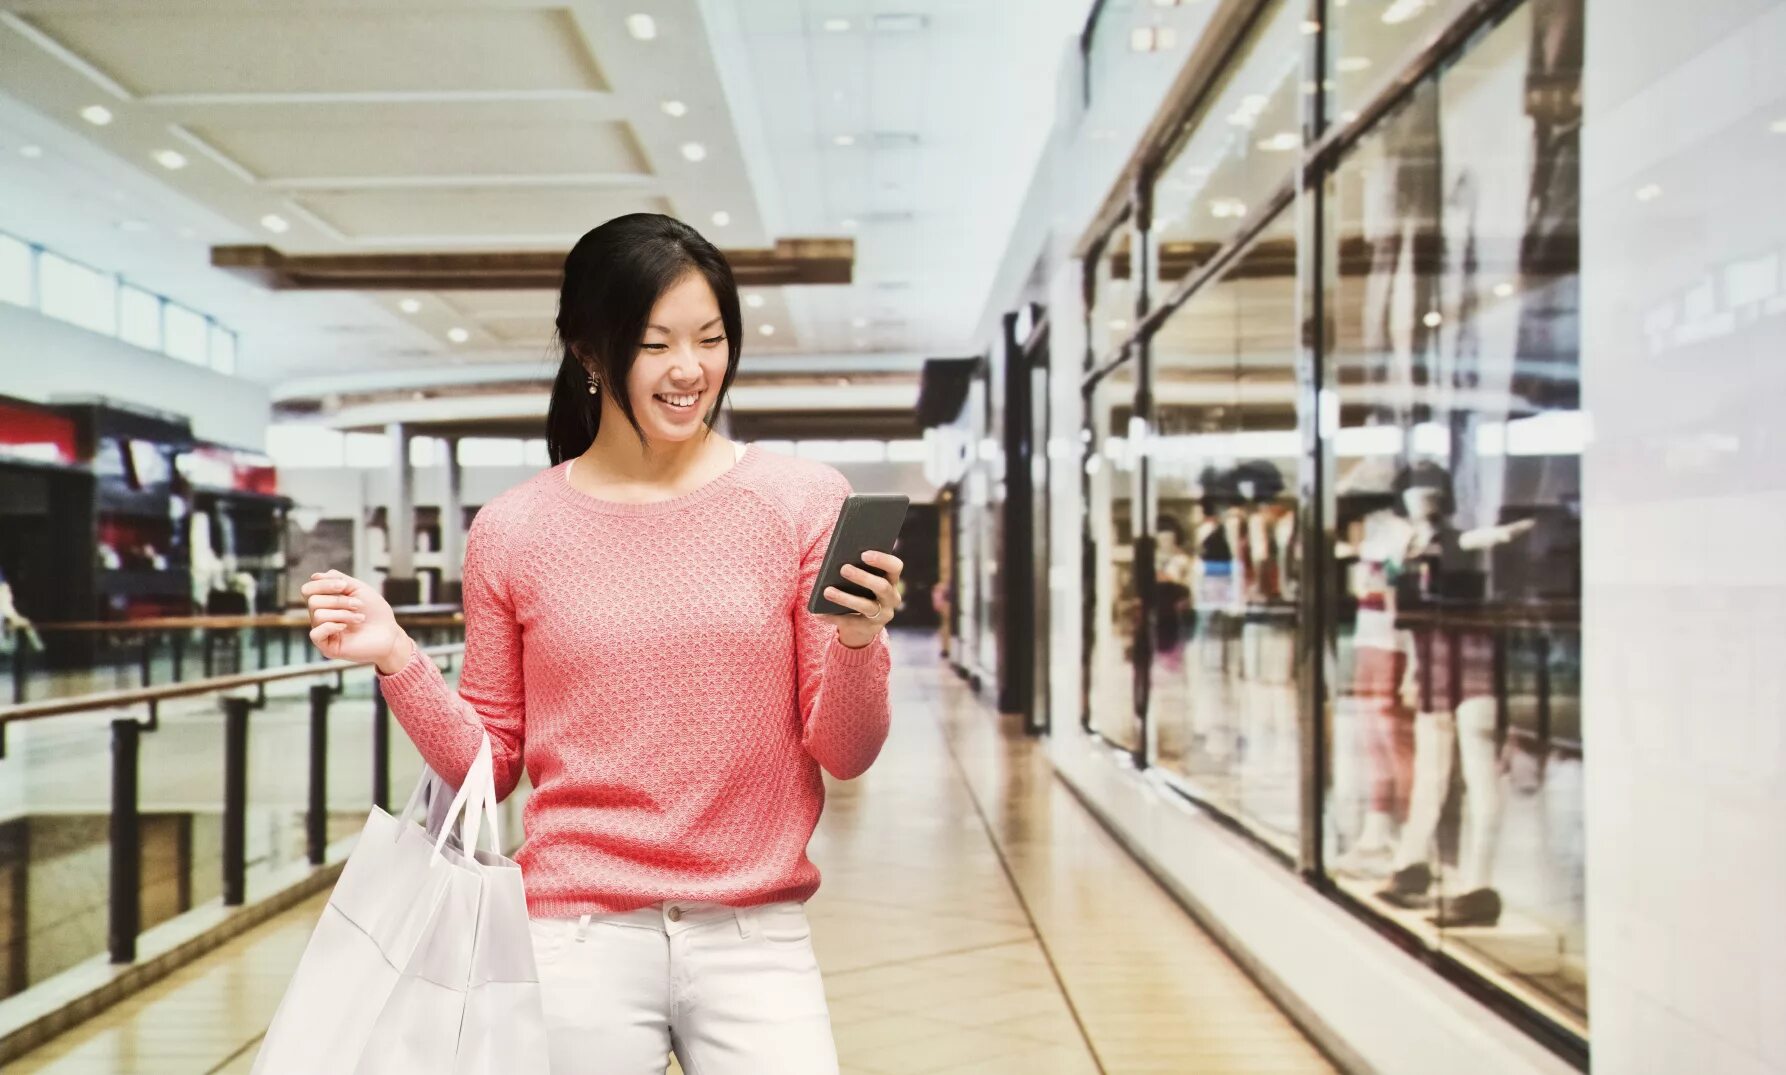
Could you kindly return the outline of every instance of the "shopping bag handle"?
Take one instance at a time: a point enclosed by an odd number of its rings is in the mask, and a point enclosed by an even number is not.
[[[492,744],[486,732],[482,737],[479,750],[457,792],[435,841],[435,864],[440,861],[447,836],[463,813],[464,828],[462,845],[467,856],[474,856],[483,820],[488,820],[492,850],[500,856],[502,849],[499,823],[496,811]]]

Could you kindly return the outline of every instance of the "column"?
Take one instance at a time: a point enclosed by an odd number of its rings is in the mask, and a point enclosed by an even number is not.
[[[445,492],[441,508],[441,536],[442,570],[440,591],[436,599],[449,604],[461,601],[461,575],[464,547],[462,480],[462,470],[457,455],[458,437],[444,439],[446,477]]]
[[[415,529],[414,524],[414,476],[409,455],[409,438],[407,428],[401,423],[391,423],[386,427],[391,453],[392,498],[387,511],[387,533],[389,544],[389,562],[384,588],[385,597],[393,604],[415,604],[419,598],[419,587],[414,568]]]

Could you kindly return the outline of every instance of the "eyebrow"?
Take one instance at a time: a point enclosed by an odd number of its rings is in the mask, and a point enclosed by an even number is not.
[[[700,327],[698,330],[704,332],[722,321],[722,317],[716,317]],[[659,331],[668,334],[672,334],[672,330],[664,326],[653,324],[648,324],[647,329]]]

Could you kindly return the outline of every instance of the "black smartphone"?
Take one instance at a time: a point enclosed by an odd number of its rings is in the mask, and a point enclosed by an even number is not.
[[[856,611],[826,599],[823,591],[832,586],[856,596],[874,597],[870,590],[843,577],[842,566],[849,564],[878,575],[885,573],[861,562],[865,551],[893,552],[909,505],[909,497],[897,494],[860,494],[849,496],[840,509],[817,581],[809,597],[808,610],[813,613],[849,615]]]

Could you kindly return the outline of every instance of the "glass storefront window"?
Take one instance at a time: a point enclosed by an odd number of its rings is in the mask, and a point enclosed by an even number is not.
[[[1108,360],[1133,331],[1138,296],[1135,285],[1133,252],[1135,248],[1131,218],[1125,216],[1103,245],[1096,262],[1092,305],[1088,327],[1088,340],[1094,364]]]
[[[1086,414],[1091,437],[1084,462],[1089,492],[1090,555],[1092,638],[1086,668],[1091,729],[1130,751],[1141,751],[1141,730],[1136,708],[1135,655],[1142,607],[1135,575],[1135,492],[1137,455],[1130,434],[1136,383],[1136,364],[1131,358],[1098,380],[1089,394]]]
[[[1535,0],[1514,10],[1376,125],[1327,182],[1329,345],[1320,420],[1325,437],[1333,635],[1326,647],[1330,740],[1324,835],[1328,867],[1338,883],[1417,936],[1541,1005],[1584,1036],[1586,1003],[1580,682],[1581,487],[1578,334],[1581,0]]]
[[[1327,69],[1331,80],[1329,114],[1342,123],[1354,120],[1359,109],[1386,84],[1388,77],[1402,69],[1410,54],[1455,17],[1468,0],[1381,0],[1371,3],[1328,3]]]
[[[1294,173],[1302,146],[1302,70],[1306,43],[1301,6],[1279,0],[1263,18],[1245,56],[1225,78],[1210,107],[1168,155],[1154,184],[1152,228],[1149,233],[1157,285],[1150,294],[1164,297],[1172,286],[1201,267],[1259,211],[1259,207]]]
[[[1295,666],[1301,562],[1297,484],[1301,458],[1295,374],[1299,323],[1294,206],[1278,215],[1220,278],[1201,288],[1163,323],[1151,342],[1155,431],[1147,446],[1155,553],[1155,593],[1148,712],[1158,763],[1197,797],[1229,814],[1290,855],[1298,850],[1300,757]]]

